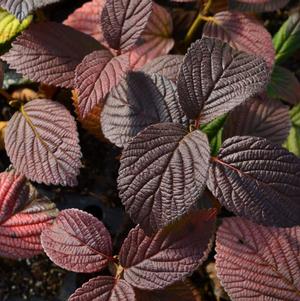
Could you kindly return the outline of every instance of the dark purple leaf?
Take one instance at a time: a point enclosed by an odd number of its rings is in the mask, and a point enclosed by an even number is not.
[[[202,124],[206,123],[219,116],[229,111],[250,97],[264,90],[269,80],[269,74],[267,66],[263,59],[238,51],[234,50],[227,44],[215,39],[203,38],[194,43],[189,49],[186,55],[179,74],[178,85],[179,100],[187,116],[191,119],[196,119],[200,120]]]
[[[120,263],[124,269],[124,279],[131,285],[141,289],[151,290],[162,289],[184,278],[196,269],[205,259],[208,245],[213,233],[216,213],[214,208],[209,210],[203,210],[194,212],[185,216],[180,220],[158,231],[154,236],[150,237],[146,236],[143,230],[138,226],[130,231],[121,248],[119,257]]]
[[[181,216],[192,208],[201,195],[205,187],[210,153],[207,137],[200,131],[187,132],[181,125],[170,123],[159,123],[148,127],[137,135],[127,146],[124,150],[121,159],[118,181],[119,194],[128,214],[130,215],[134,222],[141,224],[142,228],[148,233],[154,232]]]
[[[80,288],[76,290],[74,294],[73,293],[67,301],[135,301],[135,294],[130,284],[123,280],[118,280],[112,277],[108,276],[100,276],[91,279],[87,282]]]
[[[240,136],[227,139],[224,143],[217,158],[212,158],[212,162],[209,173],[208,187],[216,198],[229,210],[236,214],[247,218],[257,223],[266,225],[284,227],[289,227],[300,224],[300,161],[297,157],[280,146],[258,137]]]
[[[217,233],[216,244],[216,264],[217,272],[222,284],[232,300],[278,300],[293,301],[300,300],[300,227],[286,228],[277,228],[260,226],[241,218],[225,218]]]
[[[212,38],[217,38],[227,43],[232,47],[238,50],[253,54],[264,59],[267,63],[270,69],[272,69],[275,58],[275,50],[272,42],[272,38],[269,32],[255,18],[242,13],[236,12],[224,11],[219,13],[218,13],[208,22],[204,25],[203,35]]]
[[[104,268],[112,258],[112,244],[110,234],[103,224],[103,223],[93,216],[83,211],[75,209],[68,209],[60,212],[52,226],[44,230],[41,237],[44,250],[52,261],[59,266],[68,270],[76,272],[95,272]]]
[[[289,114],[289,108],[278,101],[271,100],[265,97],[258,97],[247,100],[247,102],[237,107],[228,114],[224,127],[223,136],[225,139],[233,136],[253,136],[266,138],[272,142],[281,145],[286,139],[290,131],[291,125]]]
[[[1,89],[3,85],[4,75],[4,67],[2,62],[0,60],[0,87]]]
[[[176,83],[178,74],[183,61],[184,56],[182,55],[164,55],[154,59],[143,67],[142,70],[143,71],[150,74],[156,73],[161,75]]]
[[[78,135],[75,120],[68,110],[62,105],[56,102],[46,99],[38,99],[21,106],[20,112],[15,113],[8,123],[5,133],[5,148],[12,163],[16,170],[31,180],[40,183],[68,186],[73,186],[77,184],[76,177],[79,173],[81,165],[81,154]]]
[[[15,15],[19,20],[21,20],[25,19],[28,14],[37,9],[56,2],[58,2],[61,0],[0,0],[0,6],[4,8],[10,12],[10,13]]]
[[[24,31],[12,44],[10,51],[1,57],[10,65],[10,68],[15,69],[31,80],[45,83],[45,84],[71,88],[74,86],[75,69],[85,56],[94,50],[102,48],[100,44],[92,38],[69,27],[62,24],[51,22],[46,22],[32,25],[29,29]]]
[[[182,124],[186,126],[188,125],[187,119],[182,111],[179,103],[175,84],[160,75],[154,74],[150,76],[141,72],[132,72],[127,75],[127,78],[112,90],[107,99],[101,117],[102,131],[107,138],[121,148],[143,129],[152,124],[163,122],[172,122]]]
[[[77,67],[75,73],[75,84],[78,91],[78,103],[79,113],[82,118],[86,117],[96,105],[103,105],[104,99],[109,91],[118,83],[129,69],[129,58],[127,54],[119,56],[113,57],[109,51],[105,50],[99,50],[101,51],[96,51],[86,56],[82,62]]]
[[[231,10],[235,9],[241,11],[257,12],[270,11],[274,11],[285,6],[289,1],[290,0],[229,0],[229,7]]]
[[[106,0],[106,3],[101,15],[102,30],[105,38],[111,48],[118,50],[127,51],[133,48],[144,30],[146,26],[152,10],[152,0]]]

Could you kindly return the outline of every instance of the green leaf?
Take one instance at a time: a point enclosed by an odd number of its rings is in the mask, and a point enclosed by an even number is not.
[[[275,66],[272,73],[271,80],[268,86],[267,91],[269,97],[283,100],[291,104],[296,104],[300,102],[300,84],[294,73],[283,67],[276,65]]]
[[[216,155],[218,152],[221,146],[222,142],[222,138],[223,128],[225,121],[227,117],[227,114],[225,114],[221,116],[211,121],[211,122],[200,127],[200,130],[206,134],[209,140],[212,155]]]
[[[289,151],[300,157],[300,104],[296,106],[290,111],[290,114],[292,125],[289,135],[284,145]]]
[[[2,45],[9,41],[29,26],[33,18],[32,16],[29,16],[21,22],[13,15],[8,12],[5,10],[0,8],[0,45]]]
[[[290,57],[294,52],[300,48],[300,12],[295,12],[297,13],[292,14],[282,26],[276,34],[273,39],[273,43],[276,51],[276,55],[275,57],[276,63],[280,63]]]

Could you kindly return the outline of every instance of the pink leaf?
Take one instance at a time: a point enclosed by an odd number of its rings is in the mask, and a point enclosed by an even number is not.
[[[187,215],[180,220],[158,231],[154,236],[150,237],[146,236],[142,229],[138,226],[131,231],[121,247],[120,254],[120,263],[124,269],[124,278],[128,283],[137,288],[151,290],[162,289],[171,284],[182,279],[192,272],[205,260],[207,248],[213,232],[216,212],[213,208],[212,210],[203,210],[194,212]]]
[[[216,244],[216,267],[218,276],[232,300],[278,300],[293,301],[300,300],[300,227],[286,228],[277,228],[260,226],[253,223],[242,218],[225,218],[217,233]]]
[[[77,130],[75,120],[68,110],[62,105],[56,102],[46,99],[33,100],[22,106],[20,112],[16,112],[8,123],[5,134],[5,147],[9,157],[16,170],[31,180],[40,183],[59,185],[68,185],[73,186],[77,184],[76,177],[79,173],[81,165],[81,154]]]
[[[110,235],[103,223],[93,216],[83,211],[75,209],[68,209],[62,211],[58,216],[52,226],[44,230],[41,237],[44,250],[46,253],[54,263],[63,268],[76,272],[95,272],[104,268],[112,258],[112,244]]]
[[[238,50],[257,55],[265,60],[270,68],[271,69],[274,63],[275,57],[275,51],[270,33],[253,17],[237,12],[224,11],[216,14],[210,21],[205,24],[203,34],[208,37],[218,38],[225,42],[230,44],[230,46]]]
[[[68,301],[129,301],[135,301],[135,294],[132,287],[124,280],[117,280],[112,277],[108,276],[100,276],[91,279],[87,282],[80,288],[76,290],[74,294],[70,297]]]
[[[6,61],[10,66],[10,68],[14,69],[31,80],[45,83],[45,84],[71,88],[75,85],[73,82],[75,69],[85,56],[94,50],[102,48],[100,44],[92,38],[69,27],[62,24],[51,22],[45,22],[43,23],[35,24],[25,31],[12,43],[12,47],[9,52],[2,56],[2,59]]]
[[[75,78],[76,88],[78,89],[79,103],[79,113],[82,118],[86,117],[89,112],[98,104],[103,105],[104,99],[109,91],[119,83],[119,82],[128,70],[129,66],[128,55],[126,54],[120,56],[114,57],[112,55],[108,50],[100,50],[92,53],[85,57],[83,61],[76,67]]]

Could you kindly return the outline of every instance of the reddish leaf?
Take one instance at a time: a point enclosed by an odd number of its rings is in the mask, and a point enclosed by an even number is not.
[[[215,197],[229,210],[236,214],[247,218],[257,223],[266,225],[284,227],[289,227],[300,224],[300,203],[299,199],[300,191],[300,161],[297,157],[280,146],[269,142],[265,139],[255,137],[239,136],[225,140],[217,158],[213,158],[209,173],[209,179],[207,185]]]
[[[0,60],[0,87],[1,89],[3,85],[4,75],[4,67],[2,62]]]
[[[277,228],[260,226],[241,218],[236,217],[234,218],[226,218],[223,222],[217,233],[216,246],[216,265],[218,276],[232,300],[278,300],[293,301],[300,300],[300,227],[286,228]]]
[[[81,288],[77,289],[73,295],[67,301],[88,301],[86,300],[93,301],[135,301],[135,294],[132,287],[126,281],[122,280],[117,280],[112,277],[108,276],[97,276],[99,277],[93,278],[84,284]]]
[[[37,9],[56,2],[58,2],[61,0],[12,0],[0,0],[0,6],[4,8],[10,12],[10,13],[15,15],[21,21],[26,18],[28,14]]]
[[[20,112],[16,112],[8,123],[5,134],[5,148],[16,170],[31,180],[40,183],[59,185],[68,185],[73,186],[77,184],[76,176],[78,175],[81,165],[80,159],[81,154],[75,120],[67,109],[62,105],[56,102],[45,99],[33,100],[21,107]]]
[[[224,12],[217,13],[210,21],[205,24],[203,34],[208,37],[218,38],[227,43],[232,47],[238,50],[246,52],[264,58],[271,70],[275,59],[275,51],[270,33],[253,17],[238,12],[222,11]]]
[[[64,22],[64,24],[74,28],[75,29],[93,37],[102,44],[106,44],[101,28],[99,20],[100,16],[105,5],[105,0],[93,0],[86,3],[81,7],[76,10],[70,15],[68,17]]]
[[[289,1],[290,0],[229,0],[229,7],[230,9],[234,9],[242,11],[258,12],[267,11],[274,11],[285,6]]]
[[[169,51],[174,47],[174,41],[172,37],[173,27],[172,17],[168,11],[163,7],[153,2],[152,8],[152,12],[149,19],[146,27],[140,39],[142,44],[136,47],[130,51],[130,65],[133,70],[137,70],[147,63],[155,58],[169,53]]]
[[[154,74],[159,74],[176,83],[178,74],[183,61],[184,56],[180,55],[165,55],[157,57],[143,67],[142,69],[145,73]]]
[[[83,211],[75,209],[68,209],[60,212],[52,226],[44,230],[41,237],[44,250],[52,261],[59,266],[68,270],[76,272],[95,272],[104,268],[112,258],[112,244],[110,235],[103,223],[93,216]]]
[[[40,236],[43,229],[47,228],[52,222],[58,212],[54,204],[45,198],[36,198],[38,199],[28,200],[32,202],[19,212],[14,212],[7,220],[0,224],[0,256],[12,258],[28,258],[33,256],[42,252],[42,248],[40,240]],[[27,182],[22,184],[28,189]]]
[[[43,82],[49,85],[54,85],[69,88],[73,87],[74,72],[76,67],[86,55],[96,49],[101,48],[101,45],[92,38],[88,36],[62,24],[51,22],[45,22],[43,23],[35,24],[25,31],[12,43],[12,47],[9,52],[2,56],[2,59],[9,63],[10,67],[16,70],[33,81]]]
[[[119,147],[123,147],[127,143],[143,129],[152,124],[163,122],[170,122],[182,124],[187,126],[187,119],[182,111],[178,101],[177,93],[175,84],[161,76],[155,74],[151,76],[145,74],[141,72],[131,72],[121,83],[112,90],[107,99],[101,117],[102,130],[105,136]]]
[[[29,196],[29,188],[26,184],[26,178],[20,175],[13,170],[12,171],[0,173],[0,223],[2,223],[25,206],[27,204]]]
[[[281,145],[286,139],[290,131],[291,125],[289,114],[289,108],[278,101],[270,100],[265,97],[257,97],[249,100],[245,103],[237,107],[229,113],[224,126],[223,136],[225,139],[234,136],[241,136],[245,135],[254,136],[265,138],[273,142]]]
[[[157,232],[154,236],[150,237],[146,236],[142,229],[138,226],[130,232],[123,244],[120,251],[120,263],[124,268],[124,279],[130,284],[138,288],[149,290],[161,289],[177,281],[181,280],[196,269],[202,262],[204,257],[213,232],[216,213],[215,209],[203,210],[194,212],[184,217],[175,223]]]
[[[250,97],[264,90],[269,80],[269,72],[264,60],[242,52],[234,50],[227,44],[215,39],[203,38],[194,43],[189,49],[186,55],[179,74],[178,83],[178,88],[179,100],[186,115],[191,119],[200,119],[202,123],[206,123],[219,116],[229,111]]]
[[[77,67],[75,73],[75,83],[78,91],[79,109],[80,117],[85,118],[96,105],[103,105],[104,99],[109,91],[118,83],[127,71],[129,67],[128,55],[123,55],[115,57],[107,50],[100,50],[92,53],[85,57],[83,61]]]
[[[102,30],[105,38],[111,48],[118,50],[127,51],[134,47],[137,41],[140,37],[146,26],[151,13],[152,5],[152,0],[121,0],[117,1],[113,0],[106,0],[106,3],[101,15]]]
[[[196,131],[189,133],[180,125],[171,123],[159,123],[148,127],[137,135],[127,146],[124,150],[121,159],[118,181],[119,194],[127,212],[135,222],[141,224],[141,227],[148,233],[154,232],[181,216],[192,208],[201,195],[205,187],[210,153],[207,137],[201,131]]]

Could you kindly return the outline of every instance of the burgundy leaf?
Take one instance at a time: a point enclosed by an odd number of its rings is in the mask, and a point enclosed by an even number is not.
[[[285,141],[289,133],[291,127],[291,123],[289,115],[289,108],[278,101],[271,100],[265,97],[257,97],[249,100],[245,103],[237,107],[229,113],[224,126],[223,136],[225,139],[234,136],[241,136],[245,135],[266,138],[274,143],[281,144]]]
[[[20,112],[16,112],[10,120],[7,126],[5,134],[5,147],[9,157],[16,170],[31,180],[40,183],[59,185],[68,185],[73,186],[77,184],[76,176],[78,175],[81,165],[81,154],[75,120],[68,110],[62,105],[56,102],[45,99],[37,99],[30,102],[22,106]]]
[[[115,57],[107,50],[100,50],[92,53],[85,57],[83,61],[77,67],[75,73],[75,84],[78,91],[79,100],[78,105],[80,117],[85,118],[96,105],[103,105],[104,99],[109,91],[118,83],[125,74],[129,68],[129,62],[127,54]]]
[[[56,2],[58,2],[61,0],[8,0],[0,0],[0,6],[4,8],[10,12],[10,13],[15,15],[18,19],[22,21],[24,19],[25,19],[28,14],[37,9]]]
[[[106,3],[101,15],[101,21],[103,34],[110,47],[117,50],[127,51],[134,47],[140,37],[146,26],[152,10],[152,0],[121,0],[117,1],[113,0],[106,0]]]
[[[28,258],[33,256],[42,252],[42,248],[40,240],[41,231],[50,226],[58,212],[54,204],[44,197],[35,199],[21,211],[13,215],[4,222],[0,224],[0,256],[12,258]]]
[[[102,131],[107,138],[118,146],[122,147],[141,131],[149,125],[161,122],[171,122],[188,125],[187,119],[182,111],[178,101],[176,87],[174,83],[159,75],[155,74],[150,76],[141,72],[132,72],[127,75],[127,78],[112,90],[107,99],[101,117]]]
[[[178,74],[183,61],[184,56],[180,55],[164,55],[154,59],[143,67],[142,70],[143,71],[150,74],[159,74],[176,83]]]
[[[29,187],[26,183],[26,178],[12,170],[12,171],[0,173],[0,223],[2,223],[25,206],[27,204],[29,196]]]
[[[135,294],[130,284],[123,280],[118,280],[112,277],[108,276],[100,276],[91,279],[87,282],[80,288],[76,290],[74,294],[73,293],[67,301],[135,301]]]
[[[218,276],[230,297],[234,300],[278,300],[293,301],[300,300],[300,227],[286,228],[277,228],[260,226],[238,217],[225,219],[217,232],[216,247],[216,265]]]
[[[270,11],[274,11],[283,7],[290,1],[288,0],[229,0],[229,7],[231,10],[234,9],[241,11],[257,12]]]
[[[174,44],[174,40],[172,37],[173,27],[173,23],[172,18],[169,12],[163,7],[153,2],[152,7],[152,12],[149,19],[146,27],[140,39],[141,44],[130,51],[130,65],[133,70],[137,70],[141,68],[141,67],[155,58],[169,53],[169,51],[173,48]]]
[[[153,290],[158,289],[162,289],[175,282],[181,280],[195,270],[203,261],[208,245],[213,233],[216,213],[215,209],[203,210],[194,212],[185,216],[180,220],[158,231],[154,236],[150,237],[146,236],[143,230],[138,226],[130,231],[121,248],[119,257],[120,263],[124,269],[124,279],[131,285],[141,289]]]
[[[4,75],[4,67],[2,62],[0,60],[0,87],[1,89],[3,85]]]
[[[128,214],[130,215],[134,222],[141,224],[141,227],[148,233],[154,232],[181,216],[192,208],[201,195],[205,187],[210,153],[207,137],[201,131],[195,131],[188,133],[181,125],[170,123],[159,123],[148,127],[137,135],[127,146],[124,150],[121,159],[118,181],[119,194]]]
[[[62,24],[51,22],[46,22],[32,25],[29,29],[24,31],[12,44],[10,51],[1,57],[14,69],[26,76],[31,80],[45,83],[45,84],[71,88],[75,85],[73,82],[75,74],[75,69],[85,56],[96,49],[100,49],[101,45],[97,41],[92,38],[69,27]]]
[[[75,29],[93,37],[102,44],[106,44],[101,28],[99,20],[100,16],[105,5],[105,0],[94,0],[87,2],[81,7],[76,10],[70,15],[68,17],[64,22],[64,24],[74,28]]]
[[[261,57],[267,62],[268,66],[272,69],[275,58],[275,50],[272,42],[272,38],[269,32],[255,18],[242,13],[237,12],[223,11],[224,12],[217,13],[210,21],[205,24],[203,32],[204,36],[221,39],[222,41],[227,43],[232,47],[238,50],[246,52]]]
[[[209,173],[208,187],[216,198],[229,210],[236,214],[247,218],[257,223],[266,225],[284,227],[291,227],[300,223],[300,161],[297,157],[280,146],[258,137],[238,136],[225,140],[217,158],[213,158]]]
[[[68,270],[76,272],[95,272],[104,268],[112,258],[112,244],[110,234],[103,224],[103,223],[93,216],[83,211],[76,209],[68,209],[60,212],[52,226],[44,230],[41,237],[44,250],[52,261],[59,266]]]
[[[206,123],[219,116],[229,111],[250,97],[264,90],[269,80],[269,74],[267,66],[263,59],[238,51],[232,49],[229,45],[218,40],[207,38],[203,38],[194,43],[189,49],[186,55],[179,74],[178,85],[179,100],[183,109],[189,118],[194,119],[200,119],[202,123]]]

